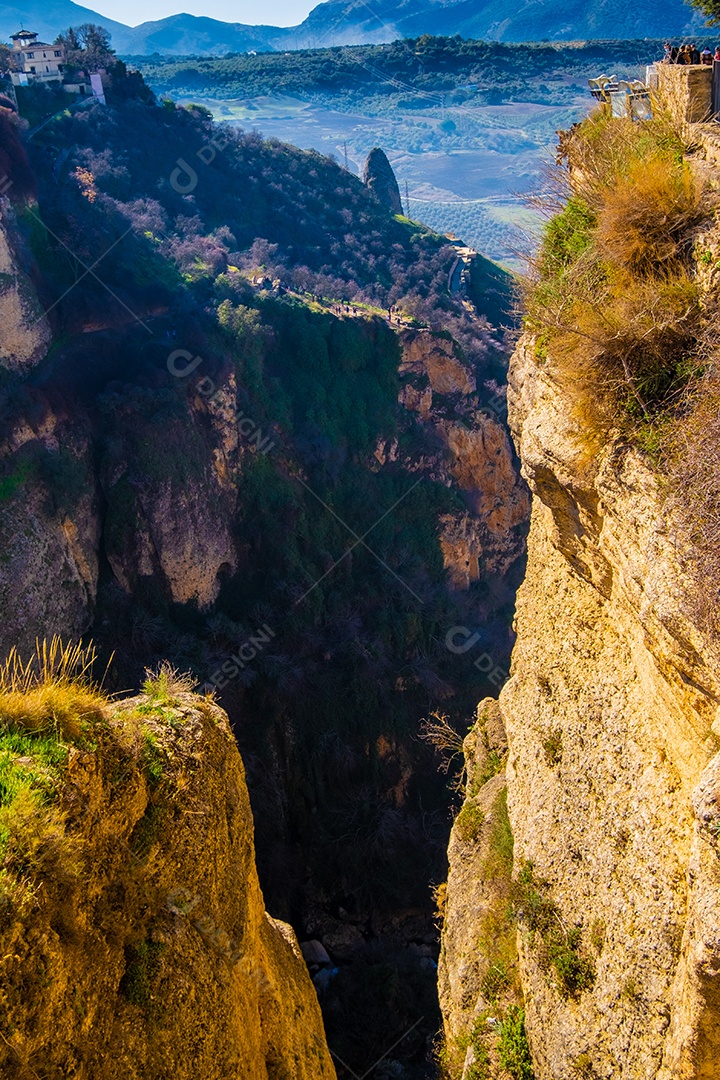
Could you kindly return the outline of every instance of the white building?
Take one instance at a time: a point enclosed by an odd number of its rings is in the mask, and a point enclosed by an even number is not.
[[[37,41],[38,33],[22,30],[12,36],[13,50],[12,54],[15,70],[11,74],[12,82],[16,85],[25,85],[38,82],[62,82],[64,75],[64,55],[61,47]]]

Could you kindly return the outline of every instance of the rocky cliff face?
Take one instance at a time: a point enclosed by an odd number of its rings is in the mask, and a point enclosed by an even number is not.
[[[18,238],[14,223],[14,216],[8,199],[0,197],[0,366],[16,370],[29,369],[47,353],[51,337],[48,322],[31,281],[22,265],[18,249]]]
[[[5,467],[0,487],[0,605],[3,611],[2,639],[7,651],[14,643],[24,654],[31,650],[38,633],[79,635],[86,629],[94,607],[97,586],[100,533],[99,507],[92,463],[92,438],[88,418],[72,415],[61,401],[53,401],[38,395],[27,395],[21,402],[6,400],[1,408],[0,461]]]
[[[519,474],[516,460],[504,423],[480,404],[475,377],[450,338],[427,331],[403,331],[401,338],[402,350],[400,403],[416,424],[411,453],[405,455],[409,471],[421,470],[458,492],[465,507],[443,516],[440,540],[444,559],[453,588],[466,589],[483,575],[504,575],[524,550],[525,528],[529,512],[529,493]],[[396,460],[401,452],[396,441],[389,446],[382,444],[376,454],[379,461]]]
[[[217,376],[218,388],[208,395],[202,380],[188,380],[184,399],[170,400],[165,411],[159,411],[156,396],[141,390],[104,396],[99,414],[38,388],[6,403],[1,447],[0,534],[6,555],[0,562],[0,598],[5,599],[6,621],[0,632],[0,645],[28,650],[38,635],[82,634],[92,622],[101,562],[106,560],[117,583],[128,597],[150,590],[171,602],[209,609],[218,596],[223,577],[236,572],[247,552],[238,531],[238,482],[250,454],[261,453],[273,440],[245,417],[246,404],[234,372],[230,368]],[[377,447],[374,469],[402,460],[410,472],[427,475],[458,492],[460,506],[441,520],[441,548],[454,587],[465,589],[482,575],[504,575],[522,553],[529,502],[504,424],[480,407],[473,374],[449,338],[426,331],[403,331],[399,415],[408,433],[400,449],[397,440]]]
[[[2,887],[3,907],[0,1012],[4,1034],[0,1050],[0,1071],[4,1077],[141,1078],[167,1076],[224,1080],[331,1080],[334,1076],[316,995],[292,930],[265,913],[255,867],[252,815],[241,760],[224,713],[208,700],[184,693],[133,699],[107,708],[95,722],[94,738],[71,749],[61,784],[56,829],[61,821],[66,835],[61,847],[57,834],[36,839],[27,823],[19,838],[33,857],[22,860],[26,891],[21,903]],[[39,764],[26,756],[14,764],[36,773]]]
[[[616,437],[599,444],[583,426],[578,387],[560,385],[548,364],[537,362],[531,342],[522,341],[511,363],[510,419],[533,500],[527,576],[519,594],[512,673],[499,698],[508,739],[507,800],[514,841],[514,929],[519,957],[516,970],[526,1011],[525,1024],[537,1080],[577,1077],[702,1078],[720,1077],[720,770],[717,672],[710,650],[684,611],[687,588],[661,486],[643,458]],[[483,896],[492,886],[477,855],[478,837],[462,840],[456,822],[451,858],[441,992],[448,1046],[455,1049],[457,1076],[469,1076],[469,1060],[458,1054],[458,1035],[468,1044],[473,1018],[491,1016],[503,1000],[476,976],[487,950],[480,936]],[[476,858],[470,882],[461,868]],[[477,931],[473,944],[467,922]]]

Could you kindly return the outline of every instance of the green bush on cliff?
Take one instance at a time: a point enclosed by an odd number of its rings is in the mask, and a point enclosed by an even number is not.
[[[549,894],[549,887],[547,883],[536,878],[532,863],[525,861],[518,875],[514,888],[514,908],[520,924],[526,928],[542,969],[554,974],[556,985],[562,996],[574,996],[592,987],[595,979],[594,965],[584,949],[582,928],[577,926],[567,927],[558,907]]]
[[[498,1054],[501,1066],[505,1069],[514,1080],[534,1080],[533,1064],[525,1029],[525,1013],[523,1009],[510,1005],[501,1024],[498,1045]]]

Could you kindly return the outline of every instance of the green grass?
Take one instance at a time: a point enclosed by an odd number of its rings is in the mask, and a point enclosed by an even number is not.
[[[152,787],[156,787],[161,781],[164,774],[165,758],[157,735],[146,727],[142,732],[142,741],[141,756],[147,778]]]
[[[484,875],[496,877],[507,876],[512,872],[514,847],[514,841],[507,808],[507,792],[505,788],[498,796],[493,808],[492,825],[489,841],[489,853],[483,871]]]
[[[525,1011],[517,1006],[510,1005],[505,1017],[501,1023],[498,1045],[498,1053],[501,1065],[514,1080],[534,1080],[533,1064],[525,1029]]]
[[[563,736],[562,731],[558,729],[552,732],[542,743],[544,756],[546,764],[551,768],[559,764],[562,760],[563,748]]]
[[[165,661],[154,671],[146,670],[146,677],[143,683],[142,689],[149,699],[150,705],[167,706],[176,706],[179,702],[178,695],[192,692],[195,682],[193,676],[180,673]]]
[[[148,941],[143,941],[128,948],[126,970],[120,984],[121,991],[130,1002],[146,1011],[153,1006],[153,990],[161,970],[163,954],[168,950],[165,944]]]
[[[582,928],[578,926],[566,927],[556,904],[549,895],[548,883],[536,879],[532,863],[525,861],[516,880],[514,906],[517,916],[529,930],[531,943],[536,951],[541,968],[554,976],[557,988],[563,997],[575,996],[592,987],[595,977],[594,965],[584,948]]]
[[[465,803],[456,817],[454,826],[456,834],[463,842],[475,841],[479,836],[485,817],[484,813],[474,804]]]

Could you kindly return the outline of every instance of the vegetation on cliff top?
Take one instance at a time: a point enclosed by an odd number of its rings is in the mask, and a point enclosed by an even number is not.
[[[697,578],[696,612],[716,633],[720,560],[720,504],[717,495],[720,382],[717,287],[720,247],[716,218],[719,203],[717,178],[707,164],[696,159],[686,134],[656,102],[655,119],[639,124],[612,118],[605,105],[561,139],[560,156],[568,164],[563,183],[566,202],[547,227],[533,277],[526,287],[526,326],[535,334],[538,363],[551,359],[558,370],[579,381],[587,405],[586,418],[599,427],[617,427],[669,475],[679,496],[675,501],[685,536],[684,552]]]
[[[144,687],[145,701],[134,708],[117,711],[94,675],[98,655],[92,645],[71,644],[57,637],[38,642],[34,654],[24,660],[14,647],[0,668],[0,912],[7,923],[27,915],[44,880],[51,876],[56,884],[74,878],[82,869],[71,820],[78,808],[73,799],[63,798],[71,752],[91,753],[116,783],[136,767],[142,768],[154,793],[152,811],[157,816],[169,783],[179,790],[183,783],[176,763],[169,769],[160,732],[165,724],[172,729],[182,722],[172,707],[178,704],[177,694],[189,692],[192,682],[164,664],[156,673],[148,672]]]
[[[684,157],[685,145],[668,117],[661,114],[643,125],[613,119],[603,106],[563,140],[560,153],[568,160],[570,197],[562,210],[548,225],[537,261],[536,274],[526,292],[527,326],[538,334],[542,347],[551,346],[553,356],[577,370],[585,368],[607,398],[638,426],[675,405],[690,379],[704,367],[708,332],[712,317],[693,263],[693,230],[712,212],[708,186]]]

